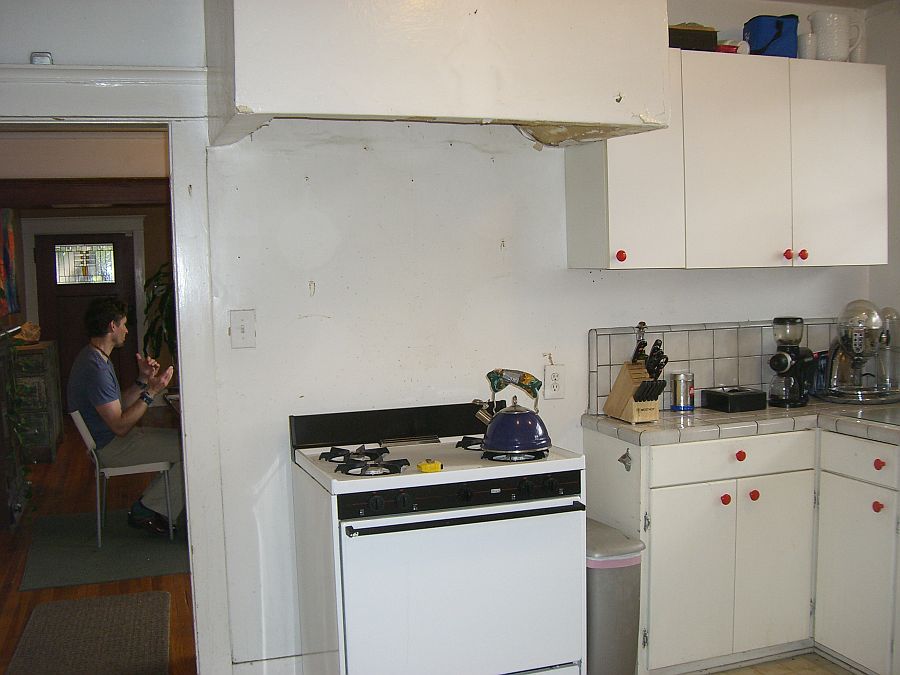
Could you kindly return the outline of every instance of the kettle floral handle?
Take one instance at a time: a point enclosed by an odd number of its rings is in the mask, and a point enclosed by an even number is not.
[[[514,385],[520,388],[535,400],[535,405],[537,405],[538,393],[542,386],[542,382],[528,372],[508,369],[496,369],[489,372],[486,376],[490,383],[492,393],[495,394],[510,385]]]

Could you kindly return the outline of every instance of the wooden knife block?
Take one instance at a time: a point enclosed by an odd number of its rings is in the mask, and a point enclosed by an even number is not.
[[[634,424],[659,420],[659,400],[636,402],[633,397],[636,390],[641,383],[651,379],[643,362],[636,363],[626,362],[622,367],[604,406],[604,413],[608,416]]]

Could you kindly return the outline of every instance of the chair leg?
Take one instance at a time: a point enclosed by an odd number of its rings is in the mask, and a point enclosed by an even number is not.
[[[166,504],[169,535],[170,542],[174,539],[174,527],[171,508],[169,474],[168,470],[164,472],[164,476],[166,496]]]
[[[96,505],[96,531],[97,545],[98,549],[102,547],[101,530],[102,526],[101,519],[101,495],[100,478],[99,471],[95,471],[95,483]]]
[[[103,524],[105,525],[107,517],[108,491],[108,476],[105,474],[103,474],[102,491],[102,510]]]

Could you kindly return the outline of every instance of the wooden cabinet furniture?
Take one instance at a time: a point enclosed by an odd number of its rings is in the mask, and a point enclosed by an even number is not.
[[[887,262],[886,88],[884,66],[686,51],[670,60],[672,90],[680,79],[682,115],[674,114],[668,130],[606,142],[605,146],[566,148],[566,194],[569,267],[616,269],[663,267],[720,268],[883,264]]]
[[[821,441],[821,464],[815,618],[815,639],[817,643],[877,673],[891,673],[891,650],[894,627],[898,499],[899,454],[896,446],[823,431]]]
[[[5,332],[0,331],[0,406],[0,510],[0,530],[14,527],[20,518],[27,500],[27,487],[22,468],[21,452],[12,427],[13,421],[10,415],[11,407],[10,395],[12,390],[12,353],[10,345],[10,336]]]
[[[747,652],[809,641],[812,629],[811,622],[815,430],[729,439],[637,447],[585,429],[587,504],[589,517],[606,522],[647,543],[643,573],[641,624],[644,630],[639,672],[718,659],[743,660]],[[620,459],[627,453],[632,460],[630,472]]]
[[[212,3],[205,14],[209,89],[210,136],[218,144],[231,143],[276,117],[442,121],[485,123],[532,122],[545,125],[604,124],[611,135],[652,129],[668,121],[653,119],[665,109],[666,3],[662,0],[606,0],[601,3],[571,3],[548,20],[547,8],[542,4],[499,0],[475,8],[444,0],[422,4],[386,0],[303,2],[288,0]]]
[[[669,99],[671,114],[669,128],[638,135],[569,147],[565,151],[567,240],[568,264],[570,268],[632,269],[649,268],[681,268],[685,267],[684,226],[684,168],[681,111],[681,50],[669,49]]]
[[[56,343],[52,341],[43,341],[34,344],[20,345],[15,348],[14,367],[15,386],[19,409],[24,428],[22,436],[22,453],[27,462],[51,462],[55,459],[57,446],[62,439],[63,430],[59,367]]]

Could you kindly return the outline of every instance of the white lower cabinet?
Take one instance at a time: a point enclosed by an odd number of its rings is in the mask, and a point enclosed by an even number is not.
[[[691,672],[776,652],[780,645],[812,644],[811,618],[816,434],[815,430],[654,446],[637,446],[585,429],[585,449],[588,516],[623,530],[628,536],[641,538],[647,545],[642,569],[640,674],[670,667],[665,672]]]
[[[894,587],[898,522],[897,463],[897,446],[823,432],[819,502],[818,548],[814,639],[817,643],[880,675],[892,672],[892,638],[895,628],[895,598]]]
[[[650,526],[649,573],[649,669],[658,668],[802,640],[810,636],[810,616],[814,471],[804,471],[651,489],[649,501]]]

